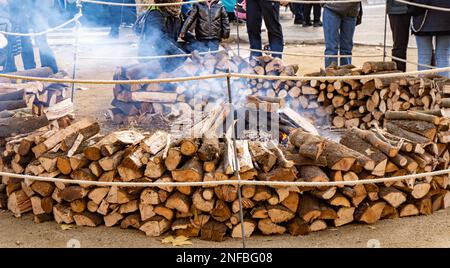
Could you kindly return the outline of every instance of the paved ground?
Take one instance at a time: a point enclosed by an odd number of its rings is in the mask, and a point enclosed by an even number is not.
[[[271,248],[280,247],[296,248],[301,247],[324,248],[344,247],[359,248],[379,246],[384,247],[412,247],[416,248],[427,247],[450,247],[450,209],[437,212],[430,216],[423,216],[380,221],[374,225],[367,225],[353,224],[336,228],[332,228],[305,236],[294,237],[287,235],[269,237],[258,235],[247,239],[247,245],[254,248],[261,247]],[[46,247],[63,248],[73,244],[74,239],[78,240],[81,247],[171,247],[161,243],[161,238],[146,237],[142,232],[135,230],[122,230],[118,227],[108,228],[103,226],[94,228],[74,226],[72,229],[63,231],[58,224],[51,222],[39,224],[33,224],[31,215],[18,219],[14,218],[10,213],[0,211],[0,248],[5,247],[15,248],[20,247]],[[197,239],[191,239],[193,245],[188,247],[242,247],[242,241],[230,238],[220,243],[204,241]]]

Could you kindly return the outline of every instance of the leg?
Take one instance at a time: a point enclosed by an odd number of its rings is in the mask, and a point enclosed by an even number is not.
[[[310,26],[312,25],[311,22],[311,10],[313,5],[311,4],[304,4],[304,10],[303,8],[305,23],[304,25],[306,26]]]
[[[356,26],[356,17],[342,17],[342,20],[340,28],[340,39],[339,43],[340,51],[340,55],[352,55],[353,43],[353,39]],[[345,57],[340,59],[340,65],[344,65],[351,64],[352,61],[351,57]]]
[[[420,64],[431,65],[431,60],[433,52],[432,37],[433,36],[417,36],[416,34],[416,40],[418,51],[418,63]],[[424,70],[429,69],[429,68],[422,66],[418,66],[418,70]]]
[[[36,65],[34,52],[31,38],[29,37],[21,37],[21,39],[22,53],[21,53],[23,65],[25,70],[32,69],[36,68]]]
[[[210,40],[208,43],[208,47],[209,51],[215,51],[219,50],[220,41],[218,40]]]
[[[314,26],[318,27],[316,25],[321,22],[321,8],[320,4],[314,4],[313,6],[314,20],[312,21],[316,24]]]
[[[406,14],[404,15],[389,15],[390,26],[392,31],[393,37],[393,43],[392,56],[403,59],[407,60],[407,52],[409,37],[409,32],[411,16]],[[397,64],[398,69],[404,72],[406,71],[406,63],[401,61],[394,60]]]
[[[274,2],[267,0],[261,0],[263,18],[268,31],[268,37],[271,51],[282,52],[284,44],[283,37],[282,27],[280,22],[279,9],[280,6],[278,2]],[[282,54],[275,54],[272,56],[282,58]]]
[[[325,55],[337,55],[339,47],[339,30],[341,22],[340,16],[335,13],[327,8],[324,8],[323,19],[323,25],[325,44]],[[325,67],[330,66],[333,62],[337,63],[337,58],[333,57],[325,57]]]
[[[55,56],[47,41],[47,36],[45,35],[41,35],[43,36],[37,36],[35,40],[37,45],[39,49],[40,58],[42,67],[49,67],[53,70],[54,74],[58,72],[58,69],[56,61]]]
[[[261,28],[262,24],[262,11],[260,6],[258,2],[260,0],[249,0],[245,3],[247,3],[247,19],[246,23],[249,40],[251,49],[255,49],[260,50],[262,49]],[[263,54],[259,52],[251,52],[251,57],[261,56]]]
[[[436,59],[436,65],[438,68],[442,68],[449,67],[450,49],[450,35],[443,35],[441,36],[436,36],[436,47],[435,51]],[[439,75],[445,76],[449,78],[450,78],[450,72],[441,72],[443,73],[439,73]]]
[[[295,24],[303,24],[304,22],[303,8],[303,4],[293,3],[292,5],[292,9],[295,16],[294,23]]]

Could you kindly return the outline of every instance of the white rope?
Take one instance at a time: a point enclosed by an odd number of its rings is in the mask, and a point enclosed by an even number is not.
[[[44,82],[67,83],[92,84],[141,84],[164,83],[170,83],[201,80],[232,77],[230,78],[244,78],[257,79],[259,78],[269,80],[289,80],[296,81],[319,80],[332,80],[341,81],[351,79],[365,79],[388,78],[404,77],[417,75],[430,74],[450,71],[450,67],[446,67],[444,68],[439,68],[427,70],[404,72],[381,74],[377,74],[346,76],[275,76],[251,74],[231,73],[225,73],[187,77],[168,78],[154,79],[132,80],[88,80],[48,78],[23,76],[7,74],[0,74],[0,77],[7,78],[14,80],[18,80],[39,81]]]
[[[241,50],[244,50],[254,52],[258,52],[271,54],[284,55],[296,56],[313,57],[326,58],[324,57],[335,58],[348,58],[355,57],[353,58],[364,57],[381,57],[384,55],[382,54],[353,55],[334,55],[314,54],[297,53],[291,52],[280,52],[274,51],[262,50],[246,48],[241,48]]]
[[[186,57],[190,57],[193,55],[191,54],[176,54],[172,55],[168,55],[150,56],[138,56],[118,57],[79,57],[80,59],[91,60],[137,60],[142,59],[153,60],[171,58]],[[203,52],[198,53],[198,55],[216,54],[224,51],[226,50],[215,50],[217,51]]]
[[[157,3],[150,4],[152,3],[147,4],[145,3],[137,4],[117,3],[101,1],[89,0],[81,0],[82,2],[95,4],[102,5],[116,6],[135,7],[140,7],[145,6],[143,7],[157,6],[161,7],[162,6],[175,6],[189,4],[204,2],[207,0],[200,0],[181,2],[167,3],[163,3],[155,4]]]
[[[389,55],[386,55],[386,57],[393,59],[397,61],[400,61],[406,63],[412,64],[416,66],[419,66],[428,68],[433,69],[437,68],[437,67],[425,64],[422,64],[407,60],[393,56]]]
[[[439,68],[428,70],[417,71],[405,72],[392,73],[382,74],[356,75],[352,76],[272,76],[264,75],[248,74],[230,73],[231,77],[243,78],[258,79],[258,78],[270,80],[289,80],[296,81],[319,80],[332,80],[341,81],[351,79],[366,79],[387,78],[406,77],[408,76],[419,75],[437,73],[450,71],[450,67],[443,68]]]
[[[450,8],[446,8],[434,6],[422,4],[410,2],[411,1],[401,0],[395,0],[395,1],[409,5],[415,6],[427,9],[435,10],[439,11],[450,12]]]
[[[13,178],[20,178],[34,181],[57,182],[71,184],[102,186],[133,187],[169,187],[192,186],[209,186],[232,185],[248,185],[271,186],[277,186],[288,187],[292,186],[303,187],[322,187],[345,186],[349,186],[369,184],[400,181],[428,177],[450,174],[450,169],[436,171],[385,178],[368,179],[352,181],[315,182],[299,182],[269,181],[241,180],[243,181],[233,180],[210,181],[202,182],[113,182],[97,181],[77,180],[27,175],[4,172],[0,172],[0,176],[5,176]]]
[[[17,33],[0,31],[0,34],[8,35],[13,36],[21,36],[32,37],[44,35],[55,31],[60,29],[70,24],[79,20],[82,15],[80,14],[76,14],[73,18],[66,22],[60,25],[42,32],[34,33]]]

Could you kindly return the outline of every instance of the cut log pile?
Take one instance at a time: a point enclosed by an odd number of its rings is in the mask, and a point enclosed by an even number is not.
[[[244,100],[243,96],[255,96],[281,99],[292,109],[314,119],[317,125],[332,126],[338,128],[352,128],[369,129],[374,122],[381,125],[386,111],[433,110],[450,107],[450,87],[450,81],[442,77],[430,75],[423,77],[369,78],[374,74],[386,74],[399,72],[395,62],[365,62],[361,68],[350,65],[337,67],[333,66],[315,73],[308,74],[304,76],[339,76],[368,75],[368,79],[351,79],[340,81],[329,79],[321,79],[305,81],[252,79],[232,79],[231,84],[234,103],[240,103]],[[181,109],[208,110],[208,104],[215,105],[218,101],[228,100],[226,79],[211,79],[178,83],[130,85],[117,85],[114,90],[112,116],[117,123],[129,123],[142,121],[147,113],[170,113],[173,103],[181,103],[190,105],[181,105]],[[247,61],[235,55],[230,58],[226,52],[202,57],[195,55],[175,71],[168,74],[161,71],[149,78],[149,73],[154,74],[154,66],[142,64],[118,68],[114,78],[127,80],[134,79],[179,77],[194,76],[227,72],[229,70],[236,73],[295,77],[298,71],[298,65],[286,65],[279,59],[266,55]]]
[[[70,99],[71,95],[68,84],[19,81],[3,80],[0,80],[0,118],[4,118],[12,116],[14,110],[23,109],[31,110],[32,115],[39,116],[46,115],[49,120],[54,120],[73,113],[73,106]],[[30,76],[48,78],[67,78],[66,72],[60,72],[55,75],[49,67],[22,71],[14,74],[25,76]]]
[[[39,131],[8,144],[2,158],[4,170],[16,173],[90,181],[119,182],[210,182],[237,179],[234,158],[236,150],[241,180],[328,182],[332,181],[345,181],[406,174],[446,168],[448,164],[448,120],[441,116],[418,113],[387,113],[386,127],[374,131],[353,129],[348,131],[339,143],[312,134],[299,129],[290,132],[289,145],[284,147],[273,142],[238,140],[234,144],[228,137],[213,135],[214,120],[204,125],[203,137],[176,136],[160,131],[150,134],[127,130],[100,136],[98,123],[87,120],[81,120],[60,131]],[[167,232],[221,242],[228,236],[237,238],[258,233],[266,235],[282,234],[303,235],[332,226],[339,226],[353,222],[373,223],[380,219],[427,214],[450,205],[449,179],[447,175],[409,181],[334,187],[292,187],[242,186],[244,222],[240,222],[239,213],[240,209],[236,187],[231,185],[195,187],[190,186],[178,187],[165,186],[153,187],[101,187],[16,179],[3,176],[2,181],[7,194],[0,197],[0,205],[5,206],[17,217],[29,211],[33,213],[35,222],[54,220],[59,223],[93,226],[102,225],[138,229],[150,236],[159,236]],[[394,131],[389,125],[400,126]],[[244,235],[241,230],[241,223],[244,227]]]
[[[436,76],[426,76],[424,77],[410,77],[351,79],[342,81],[321,79],[305,81],[298,98],[293,98],[290,102],[291,108],[298,110],[304,110],[316,118],[318,123],[327,125],[331,123],[334,128],[347,128],[358,127],[362,129],[369,129],[375,123],[381,125],[386,111],[416,111],[421,110],[426,111],[439,109],[445,107],[444,88],[448,88],[449,80],[445,78]],[[341,76],[386,74],[399,72],[395,62],[365,62],[361,69],[351,65],[336,67],[331,67],[316,73],[306,74],[306,76]]]

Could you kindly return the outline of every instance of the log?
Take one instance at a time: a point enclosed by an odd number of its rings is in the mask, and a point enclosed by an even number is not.
[[[355,207],[342,207],[337,210],[337,214],[338,218],[334,220],[334,225],[337,227],[350,223],[354,220],[354,216],[353,216],[355,209]]]
[[[190,209],[191,202],[188,196],[182,194],[177,192],[176,192],[170,196],[167,200],[166,203],[166,207],[171,209],[175,209],[180,212],[183,213],[188,213]]]
[[[153,237],[160,236],[164,233],[170,229],[170,220],[169,222],[166,218],[159,216],[154,216],[141,225],[139,229],[140,230],[146,233],[147,236],[151,236]]]
[[[379,196],[383,199],[390,205],[395,208],[397,208],[406,201],[406,195],[402,192],[392,187],[381,187],[379,191]]]
[[[438,125],[440,121],[439,117],[434,115],[430,115],[428,114],[411,111],[387,111],[385,114],[385,118],[389,120],[416,120],[428,122]]]
[[[219,242],[224,241],[227,228],[225,224],[213,220],[209,220],[204,226],[202,226],[200,233],[200,239],[210,241],[214,241]]]
[[[66,224],[70,224],[74,222],[74,218],[73,217],[74,215],[72,211],[69,206],[61,204],[58,204],[53,207],[53,214],[55,221],[59,224],[65,223]]]
[[[258,228],[261,232],[261,233],[265,235],[282,234],[286,232],[286,228],[284,226],[278,225],[272,222],[270,219],[266,218],[267,219],[262,219],[258,221]]]
[[[295,218],[288,222],[287,227],[288,230],[291,235],[296,236],[301,235],[305,235],[309,234],[310,230],[310,228],[308,224],[302,218],[298,217]]]
[[[75,214],[74,213],[73,218],[77,226],[82,226],[95,227],[101,224],[103,221],[102,217],[98,214],[89,212],[84,212],[81,214]]]
[[[256,222],[255,222],[251,220],[244,220],[243,226],[244,230],[244,236],[248,238],[249,237],[251,236],[254,231],[256,227]],[[242,228],[241,223],[238,223],[238,224],[234,226],[231,235],[231,237],[236,238],[242,238]]]
[[[188,161],[180,168],[172,171],[172,177],[174,181],[183,182],[196,182],[202,181],[203,175],[203,170],[202,165],[199,160],[195,157],[193,158],[192,158]]]
[[[0,138],[4,138],[9,137],[16,135],[30,132],[43,127],[49,125],[49,122],[45,116],[39,116],[41,117],[36,117],[14,118],[10,118],[0,119]]]
[[[0,111],[9,110],[14,110],[24,108],[28,107],[27,106],[27,104],[25,100],[21,99],[22,100],[9,100],[1,101],[0,99]]]

